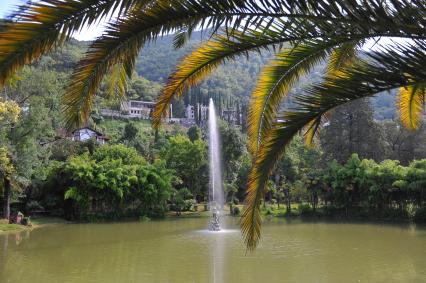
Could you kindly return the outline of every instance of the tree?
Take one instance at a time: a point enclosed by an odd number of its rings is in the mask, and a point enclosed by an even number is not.
[[[119,95],[124,93],[126,78],[131,76],[137,54],[142,46],[161,35],[176,32],[174,44],[178,48],[185,44],[194,29],[207,29],[214,33],[212,37],[183,60],[169,80],[153,114],[154,125],[159,126],[161,119],[167,115],[168,107],[174,96],[181,96],[184,91],[211,74],[223,61],[263,49],[277,49],[276,55],[269,65],[263,70],[254,92],[249,114],[249,149],[255,158],[248,184],[247,205],[243,215],[242,230],[249,249],[254,249],[259,240],[261,220],[260,203],[273,168],[291,140],[298,132],[304,131],[307,142],[311,143],[328,112],[341,104],[392,89],[399,89],[399,107],[404,125],[416,129],[424,103],[426,68],[424,53],[426,49],[423,21],[426,11],[426,4],[421,1],[385,1],[367,0],[362,2],[297,0],[264,1],[259,4],[258,0],[238,1],[188,0],[148,1],[142,0],[82,1],[67,1],[46,0],[23,7],[13,22],[4,24],[0,37],[6,39],[0,46],[0,86],[16,70],[71,37],[73,33],[87,24],[94,24],[112,14],[118,15],[118,22],[109,25],[103,36],[95,40],[73,74],[65,99],[67,106],[66,125],[71,128],[86,121],[90,114],[92,103],[103,77],[112,72],[110,83]],[[309,73],[313,67],[327,58],[331,58],[325,80],[294,98],[295,107],[279,115],[281,103],[302,74]],[[366,52],[361,59],[357,52],[370,38],[391,37],[412,39],[402,46],[397,44]],[[298,43],[289,48],[285,43]],[[221,28],[227,30],[222,35]]]
[[[186,188],[182,188],[178,190],[174,190],[172,199],[172,203],[176,212],[176,216],[180,216],[182,211],[187,210],[189,210],[191,206],[191,200],[193,200],[193,196],[191,192]],[[188,206],[189,203],[189,208]]]
[[[10,215],[10,208],[11,188],[11,179],[14,173],[15,169],[10,159],[8,150],[4,147],[0,147],[0,174],[2,178],[3,196],[3,218],[8,219],[9,219]]]
[[[137,186],[133,190],[131,197],[134,199],[139,200],[142,214],[145,215],[157,217],[163,217],[166,211],[168,210],[167,203],[170,200],[173,193],[173,187],[172,185],[176,177],[172,170],[166,168],[164,162],[156,162],[153,164],[148,164],[140,167],[136,170]]]
[[[0,146],[0,173],[2,181],[3,195],[3,218],[9,219],[10,215],[10,204],[12,191],[11,184],[13,176],[15,172],[15,167],[12,162],[11,154],[6,146]],[[0,129],[8,129],[18,121],[21,110],[19,106],[15,102],[10,100],[4,101],[0,97]],[[3,137],[3,141],[7,136]]]
[[[195,126],[191,126],[188,130],[187,133],[188,137],[191,141],[192,142],[196,141],[201,139],[201,131],[199,127]]]
[[[137,136],[138,134],[138,129],[135,125],[134,123],[130,122],[125,125],[122,137],[122,140],[130,142],[133,142]]]
[[[133,148],[129,148],[122,145],[106,145],[96,149],[92,155],[87,152],[77,156],[70,157],[62,167],[61,172],[63,185],[67,187],[64,196],[64,200],[72,200],[75,204],[74,209],[76,218],[89,218],[93,215],[108,218],[115,218],[130,213],[136,213],[136,215],[163,216],[167,209],[167,203],[170,199],[173,189],[172,184],[176,177],[171,170],[166,168],[163,162],[159,161],[149,165]]]
[[[385,157],[385,153],[384,134],[380,126],[373,118],[373,110],[367,99],[363,99],[346,104],[339,107],[332,113],[327,126],[322,130],[320,139],[321,145],[324,152],[324,156],[328,162],[334,159],[343,165],[353,153],[357,153],[362,158],[373,159],[377,161],[382,161]]]
[[[238,128],[227,123],[222,122],[219,127],[221,146],[221,152],[223,160],[224,170],[225,174],[223,174],[226,182],[233,184],[236,180],[238,171],[241,165],[241,161],[240,159],[246,150],[244,144],[244,139]]]
[[[204,197],[207,191],[208,181],[207,183],[208,178],[207,155],[206,145],[204,141],[198,140],[192,143],[186,136],[180,135],[169,138],[168,144],[160,150],[159,156],[165,163],[167,167],[174,170],[176,175],[182,180],[182,187],[186,187],[195,196]]]
[[[422,159],[426,158],[426,145],[424,141],[426,137],[426,127],[425,122],[421,123],[417,131],[412,131],[405,128],[401,123],[393,121],[384,121],[382,124],[384,134],[385,142],[385,146],[384,146],[386,158],[389,159],[395,159],[400,161],[402,165],[407,165],[413,160],[418,159]]]

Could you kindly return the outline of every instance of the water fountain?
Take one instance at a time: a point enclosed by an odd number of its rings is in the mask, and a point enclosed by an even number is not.
[[[220,231],[220,212],[222,208],[224,203],[222,183],[221,168],[220,147],[219,138],[219,134],[217,122],[217,118],[213,100],[210,98],[209,104],[208,119],[209,142],[210,186],[210,192],[209,196],[210,208],[212,213],[211,218],[209,224],[209,231]]]

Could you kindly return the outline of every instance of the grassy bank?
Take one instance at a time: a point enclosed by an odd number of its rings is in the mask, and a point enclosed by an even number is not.
[[[19,232],[30,228],[31,227],[27,226],[16,224],[9,224],[8,220],[6,219],[0,219],[0,234],[4,233],[15,232]]]
[[[366,207],[357,207],[357,206],[346,208],[345,207],[327,206],[320,205],[314,210],[308,203],[298,203],[296,204],[292,203],[290,212],[288,212],[284,205],[277,206],[269,204],[262,208],[262,214],[267,217],[284,217],[321,218],[353,219],[373,221],[406,222],[426,223],[426,211],[425,207],[419,208],[414,207],[402,209],[395,207],[379,209],[373,209]]]
[[[62,218],[56,217],[40,217],[32,219],[31,220],[31,226],[27,226],[18,224],[9,224],[7,219],[0,219],[0,235],[4,233],[13,233],[20,232],[26,230],[30,230],[36,228],[47,226],[49,225],[64,224],[70,223],[70,222]]]

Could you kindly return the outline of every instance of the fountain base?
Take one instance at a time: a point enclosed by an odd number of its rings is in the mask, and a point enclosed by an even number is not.
[[[220,225],[219,211],[214,207],[212,212],[212,216],[210,221],[209,224],[209,228],[208,226],[209,231],[219,231],[221,230]]]

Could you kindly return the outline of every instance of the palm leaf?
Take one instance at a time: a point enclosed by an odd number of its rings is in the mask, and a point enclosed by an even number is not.
[[[0,85],[3,85],[7,79],[15,72],[22,67],[43,55],[70,38],[73,33],[80,30],[85,26],[89,26],[106,17],[114,11],[120,15],[127,11],[130,7],[141,0],[85,0],[83,1],[71,0],[64,1],[60,0],[44,0],[35,2],[31,5],[22,7],[15,17],[17,21],[6,23],[0,33]]]
[[[334,49],[330,56],[327,67],[329,73],[332,72],[337,71],[343,68],[348,66],[352,63],[356,61],[357,57],[357,52],[358,48],[362,46],[365,40],[361,40],[352,40],[344,43],[339,46],[339,48]]]
[[[338,74],[339,70],[345,67],[349,66],[355,62],[357,58],[357,49],[364,43],[365,39],[361,40],[352,40],[339,45],[339,47],[334,49],[331,53],[328,62],[327,68],[328,74]],[[331,113],[328,112],[323,115],[313,120],[309,123],[303,136],[305,145],[309,147],[313,146],[315,137],[319,135],[321,129],[324,122],[328,120]]]
[[[308,88],[303,95],[301,94],[295,97],[295,107],[287,111],[276,119],[257,152],[253,166],[249,175],[246,200],[246,207],[243,214],[241,224],[242,233],[249,250],[255,249],[260,239],[260,228],[261,224],[260,209],[260,202],[265,191],[268,179],[278,159],[282,156],[286,147],[295,135],[306,127],[312,127],[317,119],[334,108],[354,100],[370,96],[388,90],[426,83],[426,68],[424,64],[426,60],[426,46],[421,44],[392,48],[386,48],[381,52],[372,52],[368,54],[369,62],[362,61],[343,69],[337,74],[333,74],[326,78],[324,82]]]
[[[426,94],[424,85],[411,85],[413,86],[404,87],[400,88],[398,99],[398,107],[402,124],[407,128],[413,130],[417,129],[420,124],[421,120],[421,115],[425,108],[425,96]]]
[[[288,93],[301,76],[309,72],[313,67],[326,58],[329,53],[337,44],[336,42],[314,42],[300,45],[294,48],[286,49],[281,52],[273,59],[271,63],[262,70],[255,89],[252,94],[248,118],[249,128],[248,126],[249,144],[249,148],[253,155],[255,154],[262,140],[270,128],[275,118],[277,112],[283,99]]]

